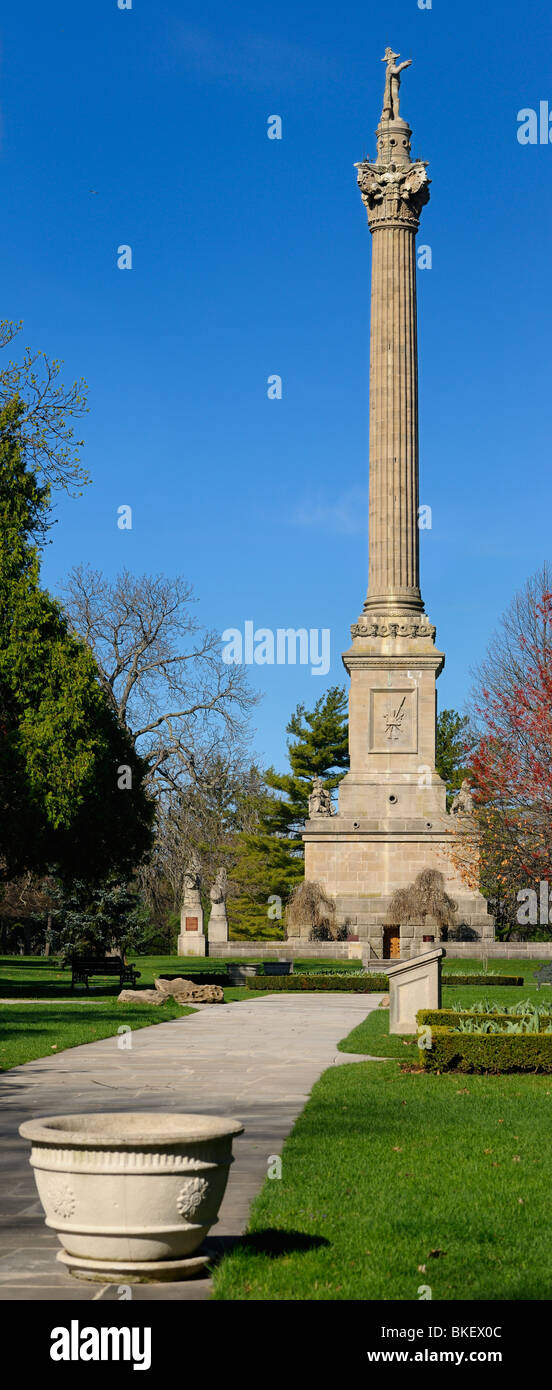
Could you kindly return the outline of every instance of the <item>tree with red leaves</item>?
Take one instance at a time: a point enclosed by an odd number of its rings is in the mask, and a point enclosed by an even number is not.
[[[552,579],[546,567],[531,579],[504,616],[477,677],[475,700],[477,735],[470,757],[476,807],[473,830],[478,840],[482,886],[515,931],[535,938],[552,935],[552,928],[542,917],[542,894],[538,894],[540,882],[552,883]],[[528,925],[517,894],[536,889],[541,906],[539,925]]]

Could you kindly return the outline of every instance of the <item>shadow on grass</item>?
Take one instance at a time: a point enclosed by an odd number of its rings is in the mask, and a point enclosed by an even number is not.
[[[275,1259],[294,1253],[299,1253],[330,1246],[330,1241],[324,1237],[291,1230],[267,1228],[263,1230],[249,1233],[241,1237],[214,1237],[207,1240],[204,1248],[213,1263],[217,1263],[223,1256],[236,1251]]]
[[[118,981],[105,985],[91,985],[88,992],[84,986],[76,986],[72,991],[70,974],[64,979],[56,980],[48,979],[45,983],[40,980],[30,982],[20,983],[16,981],[3,979],[0,973],[0,997],[8,999],[29,998],[41,1000],[49,999],[53,1000],[64,999],[75,1000],[110,999],[117,998],[120,988]]]
[[[56,957],[30,957],[0,956],[0,966],[5,968],[12,972],[20,971],[29,973],[31,971],[51,971],[57,969],[61,969]]]

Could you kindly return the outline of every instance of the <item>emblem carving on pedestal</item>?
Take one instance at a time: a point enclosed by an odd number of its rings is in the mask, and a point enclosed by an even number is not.
[[[406,697],[403,697],[399,705],[394,709],[388,711],[384,714],[386,738],[390,741],[399,741],[402,728],[405,716],[405,705]]]
[[[384,688],[370,690],[370,752],[393,753],[414,753],[418,751],[417,707],[418,692],[416,688],[401,688],[392,689]]]

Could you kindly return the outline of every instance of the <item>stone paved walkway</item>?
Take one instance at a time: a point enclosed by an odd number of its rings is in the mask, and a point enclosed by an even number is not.
[[[380,995],[317,994],[298,996],[269,995],[254,1001],[207,1007],[187,1017],[133,1032],[131,1049],[120,1050],[117,1038],[110,1038],[16,1067],[0,1077],[0,1299],[118,1299],[117,1287],[77,1281],[56,1262],[57,1237],[46,1228],[29,1161],[30,1146],[18,1136],[18,1126],[24,1119],[58,1113],[129,1110],[184,1111],[234,1115],[245,1124],[245,1133],[234,1144],[235,1159],[217,1226],[209,1243],[220,1251],[242,1233],[247,1224],[249,1208],[266,1175],[270,1155],[279,1153],[318,1076],[331,1064],[356,1061],[353,1055],[337,1053],[336,1046],[380,1001]],[[132,1298],[205,1299],[211,1294],[209,1278],[168,1285],[133,1286]]]

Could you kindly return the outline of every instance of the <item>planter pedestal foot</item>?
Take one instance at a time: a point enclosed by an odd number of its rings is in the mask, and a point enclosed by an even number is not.
[[[184,1259],[170,1259],[158,1261],[105,1261],[72,1256],[65,1249],[57,1252],[57,1260],[65,1266],[73,1277],[105,1284],[130,1283],[144,1284],[180,1281],[186,1279],[203,1276],[210,1261],[208,1255],[197,1255]]]

